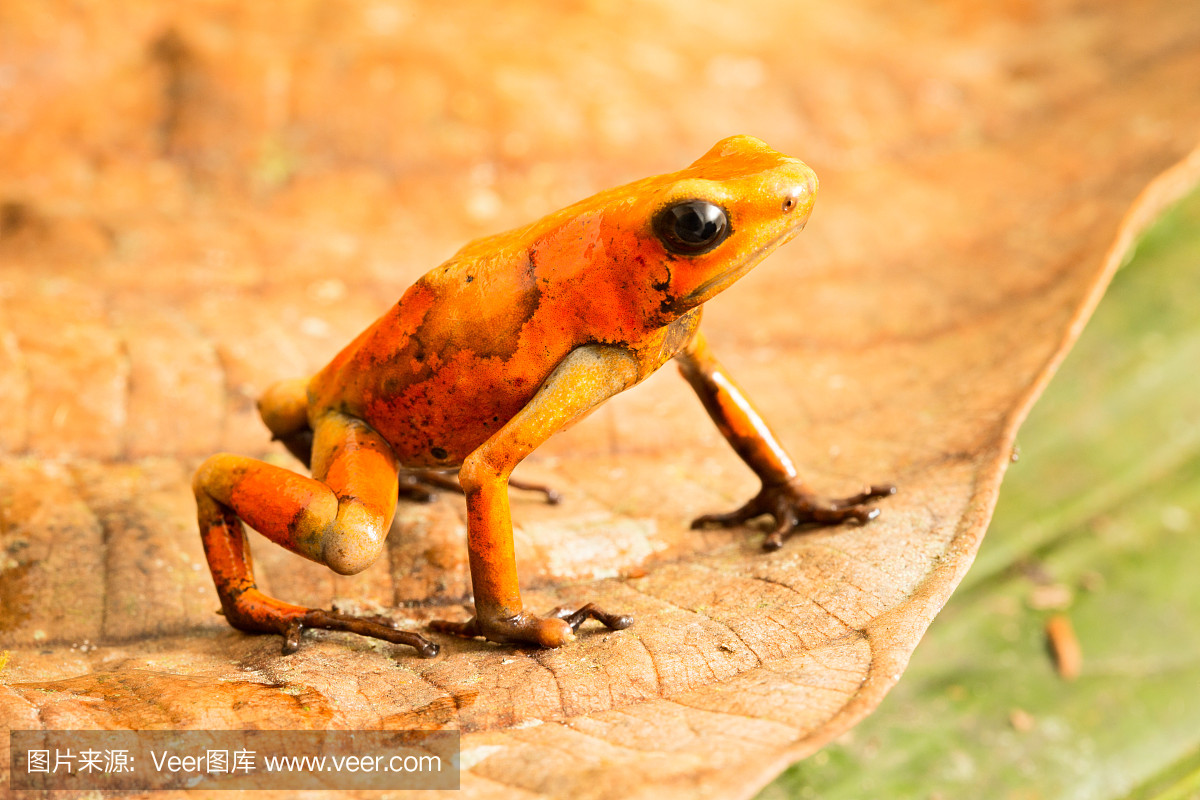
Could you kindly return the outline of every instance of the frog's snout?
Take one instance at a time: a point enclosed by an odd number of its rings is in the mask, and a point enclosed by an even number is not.
[[[782,190],[781,212],[786,215],[799,215],[806,219],[811,211],[817,193],[818,183],[816,176],[810,169],[804,167],[803,174],[785,183]]]

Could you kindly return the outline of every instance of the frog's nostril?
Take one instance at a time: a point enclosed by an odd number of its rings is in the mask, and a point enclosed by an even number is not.
[[[815,175],[810,174],[801,177],[797,180],[793,180],[781,187],[786,193],[782,201],[781,208],[782,212],[786,214],[800,208],[807,209],[811,207],[811,202],[816,193],[817,188]]]

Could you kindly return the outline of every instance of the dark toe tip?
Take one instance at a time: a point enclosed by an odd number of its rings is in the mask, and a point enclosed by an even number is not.
[[[296,652],[300,646],[303,626],[293,621],[284,632],[283,641],[281,652],[284,655],[289,655]]]
[[[608,627],[614,630],[622,630],[631,626],[635,619],[629,615],[621,615],[612,620]]]
[[[437,656],[440,651],[440,647],[437,643],[427,642],[417,648],[418,654],[423,658],[432,658]]]

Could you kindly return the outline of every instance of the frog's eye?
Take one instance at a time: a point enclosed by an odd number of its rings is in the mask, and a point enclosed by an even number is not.
[[[690,200],[667,207],[657,214],[653,223],[654,231],[670,252],[682,255],[698,255],[711,251],[727,237],[729,230],[728,217],[722,208],[710,202],[699,200]]]

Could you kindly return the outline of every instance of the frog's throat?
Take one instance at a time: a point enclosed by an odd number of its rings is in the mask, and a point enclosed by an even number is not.
[[[673,311],[685,312],[702,304],[726,289],[756,266],[776,249],[789,241],[800,233],[804,226],[800,225],[787,231],[777,239],[766,243],[750,253],[739,265],[708,279],[686,295],[671,303]]]

